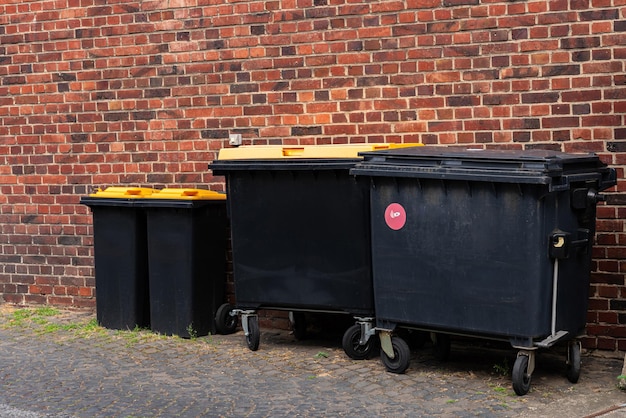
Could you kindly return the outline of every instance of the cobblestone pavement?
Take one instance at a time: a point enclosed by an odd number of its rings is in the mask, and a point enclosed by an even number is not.
[[[147,331],[116,331],[95,327],[94,314],[61,311],[48,316],[18,315],[32,310],[17,310],[6,306],[0,307],[0,416],[37,418],[42,417],[324,417],[337,416],[360,417],[609,417],[626,416],[626,393],[616,388],[617,376],[621,373],[622,359],[583,352],[582,374],[578,384],[570,384],[565,377],[564,357],[545,352],[539,355],[530,393],[523,397],[516,396],[511,387],[510,372],[516,352],[508,346],[462,341],[453,343],[450,360],[444,363],[435,361],[428,346],[413,351],[411,367],[402,375],[387,373],[379,359],[356,361],[348,359],[341,348],[340,335],[313,334],[310,339],[298,341],[286,331],[262,329],[261,347],[257,352],[248,351],[241,331],[229,336],[211,336],[188,340],[156,335]]]

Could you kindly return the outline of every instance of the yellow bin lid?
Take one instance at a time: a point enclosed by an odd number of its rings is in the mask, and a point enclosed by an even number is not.
[[[180,188],[164,188],[144,197],[148,199],[157,199],[180,200],[226,200],[226,194],[214,191],[202,189]]]
[[[89,195],[90,197],[103,198],[122,198],[126,199],[131,198],[144,198],[151,195],[158,190],[150,188],[134,187],[128,187],[112,186],[114,187],[109,187],[103,190],[99,189],[96,192]]]
[[[370,143],[368,144],[349,144],[327,145],[307,145],[303,146],[291,145],[259,145],[243,146],[236,148],[224,148],[219,150],[218,160],[270,159],[287,159],[291,158],[298,159],[351,158],[361,158],[358,154],[361,152],[374,151],[419,146],[424,145],[416,143],[412,144]]]

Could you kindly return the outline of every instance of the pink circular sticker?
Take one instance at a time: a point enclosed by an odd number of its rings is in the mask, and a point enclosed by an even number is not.
[[[388,205],[385,211],[385,221],[389,228],[393,230],[398,230],[404,227],[406,220],[406,212],[402,205],[396,203],[392,203]]]

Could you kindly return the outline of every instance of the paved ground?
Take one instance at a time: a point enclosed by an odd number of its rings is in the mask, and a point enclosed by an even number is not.
[[[434,359],[428,346],[414,350],[410,369],[403,375],[388,374],[378,359],[354,361],[347,358],[340,346],[340,335],[325,336],[314,332],[310,339],[298,342],[286,331],[263,329],[260,350],[252,353],[245,345],[242,332],[227,336],[212,336],[189,340],[155,335],[146,331],[113,331],[94,326],[94,315],[85,313],[17,310],[6,306],[0,306],[0,416],[29,418],[50,417],[317,417],[325,416],[383,417],[611,417],[626,416],[626,393],[616,388],[617,376],[621,373],[622,359],[584,352],[582,374],[578,384],[570,384],[565,377],[564,357],[547,352],[540,354],[530,393],[521,398],[511,390],[510,371],[516,352],[506,345],[479,345],[474,341],[454,342],[449,362],[441,363]]]

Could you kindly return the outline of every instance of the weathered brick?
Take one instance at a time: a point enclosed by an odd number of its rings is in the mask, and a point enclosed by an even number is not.
[[[612,152],[626,152],[626,141],[621,141],[617,142],[608,142],[606,143],[606,147],[607,151]],[[623,129],[624,133],[623,134],[618,136],[622,136],[622,139],[626,139],[626,129]]]
[[[526,93],[522,94],[522,103],[553,103],[559,100],[561,94],[554,92],[548,92],[544,93]]]
[[[466,96],[452,96],[447,98],[447,105],[452,107],[461,106],[475,106],[479,104],[480,98],[477,96],[464,95]]]
[[[567,75],[577,75],[581,73],[580,65],[557,65],[555,66],[550,66],[542,67],[542,77],[549,77]]]
[[[617,32],[621,32],[626,31],[626,20],[620,20],[614,22],[614,31]]]
[[[542,118],[542,126],[547,129],[569,127],[573,127],[580,126],[580,119],[577,117],[552,117],[548,118]]]
[[[116,121],[129,120],[130,117],[129,112],[109,112],[104,115],[104,120],[107,121]]]
[[[144,91],[144,97],[148,98],[152,98],[165,97],[170,96],[171,92],[171,89],[167,89],[163,88],[165,89],[148,89]]]
[[[600,46],[600,37],[575,37],[571,38],[560,39],[560,47],[563,49],[577,49],[592,48],[596,48]]]
[[[259,90],[259,84],[250,83],[248,84],[234,84],[230,86],[230,93],[233,94],[249,92],[258,92]]]
[[[291,134],[295,136],[301,136],[318,135],[322,133],[322,127],[320,126],[297,126],[291,128]]]

